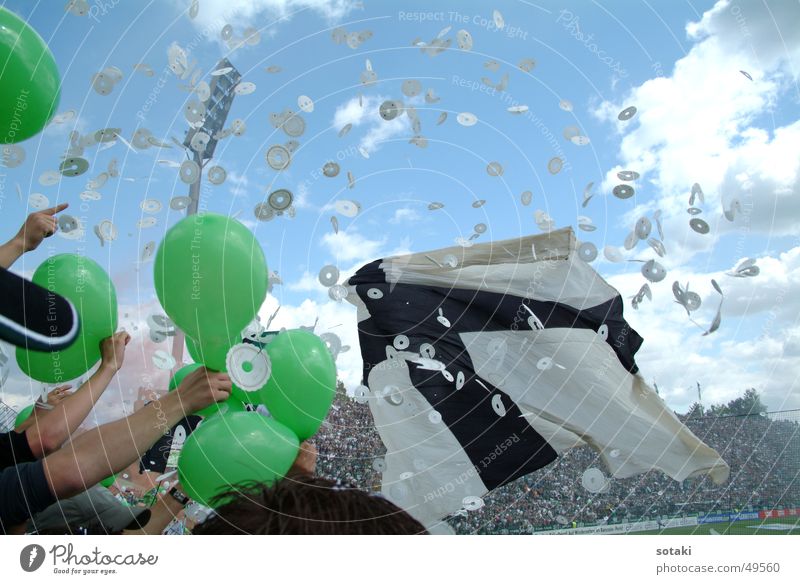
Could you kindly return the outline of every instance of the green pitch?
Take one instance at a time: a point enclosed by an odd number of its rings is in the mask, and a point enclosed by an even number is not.
[[[789,534],[800,535],[800,517],[787,517],[759,520],[739,521],[732,523],[724,523],[704,524],[688,527],[681,527],[635,533],[634,535],[658,534],[667,535],[791,535]]]

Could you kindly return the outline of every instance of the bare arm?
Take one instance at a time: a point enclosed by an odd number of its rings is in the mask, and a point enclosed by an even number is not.
[[[102,362],[97,371],[75,392],[57,403],[54,409],[48,412],[37,413],[35,423],[28,427],[25,433],[32,452],[37,459],[59,449],[74,431],[79,427],[101,396],[123,363],[125,348],[131,337],[123,331],[101,341]]]
[[[64,203],[55,207],[30,214],[16,235],[6,243],[0,246],[0,266],[7,269],[24,253],[36,249],[43,239],[54,234],[57,229],[55,214],[67,208],[68,204]]]
[[[204,368],[200,368],[186,377],[177,390],[150,404],[128,417],[93,429],[81,435],[69,444],[44,459],[45,473],[52,493],[59,499],[73,496],[112,474],[122,470],[135,461],[167,431],[189,412],[194,412],[215,402],[227,399],[231,389],[231,380],[226,374],[209,372]]]
[[[184,509],[183,505],[167,492],[159,496],[155,503],[151,508],[151,517],[145,526],[140,529],[134,530],[127,530],[122,533],[125,535],[160,535],[173,519]]]

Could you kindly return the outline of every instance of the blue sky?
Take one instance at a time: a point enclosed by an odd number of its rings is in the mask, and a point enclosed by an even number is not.
[[[798,199],[800,136],[798,85],[800,38],[788,25],[800,10],[786,2],[493,2],[355,2],[348,0],[200,1],[196,19],[188,17],[189,1],[90,4],[85,17],[53,9],[51,3],[14,1],[3,4],[29,21],[50,45],[64,80],[59,112],[75,110],[76,118],[23,143],[27,159],[17,168],[5,168],[0,202],[2,237],[11,236],[28,212],[27,195],[41,192],[53,203],[67,201],[88,228],[83,242],[56,237],[14,267],[28,274],[49,254],[82,250],[112,273],[120,300],[121,325],[137,333],[118,387],[129,401],[143,366],[160,381],[166,374],[154,368],[149,356],[160,347],[147,340],[145,318],[159,309],[152,287],[152,264],[138,262],[144,244],[158,240],[183,214],[168,209],[170,197],[188,194],[175,169],[158,160],[183,161],[184,152],[174,147],[133,151],[119,141],[107,149],[85,148],[90,171],[52,186],[39,184],[41,173],[56,169],[73,129],[83,133],[116,126],[128,142],[141,126],[168,143],[188,128],[182,109],[194,97],[168,68],[167,53],[173,42],[184,48],[206,81],[220,57],[227,57],[257,91],[236,97],[229,118],[245,120],[246,133],[221,140],[213,161],[228,170],[227,182],[217,187],[204,182],[203,201],[209,211],[238,216],[262,243],[270,267],[282,278],[260,313],[267,317],[281,304],[277,326],[320,323],[318,332],[336,332],[352,350],[339,356],[339,372],[350,388],[358,384],[359,361],[353,308],[331,302],[315,276],[324,264],[337,264],[345,276],[365,262],[393,253],[441,248],[470,235],[478,222],[488,226],[480,240],[511,238],[541,231],[533,217],[538,209],[550,215],[556,226],[576,225],[579,214],[590,217],[597,231],[576,233],[601,251],[594,265],[627,299],[645,282],[637,262],[611,263],[602,256],[605,245],[621,248],[638,217],[662,209],[667,278],[651,286],[654,299],[625,314],[646,340],[637,362],[673,408],[683,410],[695,399],[694,382],[703,384],[705,402],[727,401],[752,385],[761,391],[772,410],[800,407],[796,384],[800,369]],[[279,173],[265,165],[265,150],[290,138],[269,124],[269,113],[297,108],[299,95],[311,96],[315,104],[289,168]],[[720,301],[709,279],[716,278],[726,293],[720,331],[705,337],[673,300],[671,282],[689,282],[704,300],[694,319],[708,327]],[[294,193],[297,216],[257,222],[252,209],[277,187]],[[408,115],[386,123],[377,108],[386,99],[400,99],[416,107],[427,148],[408,143],[414,134]],[[702,236],[688,229],[687,198],[695,181],[704,188],[703,214],[712,231]],[[28,383],[14,366],[0,398],[22,407],[42,386]],[[102,199],[81,205],[79,194],[115,158],[122,172],[99,189]],[[231,50],[219,35],[225,23],[240,37],[249,25],[261,31],[260,43]],[[639,171],[635,197],[623,201],[610,194],[622,169]],[[124,74],[108,96],[91,89],[92,75],[112,65]],[[335,27],[374,33],[356,49],[332,41]],[[762,273],[753,279],[723,275],[745,257],[756,258]],[[153,227],[138,229],[143,199],[157,199],[163,206]],[[91,228],[105,218],[115,223],[120,236],[102,248]],[[441,33],[452,48],[432,57],[412,42],[430,42]],[[357,200],[362,212],[353,219],[335,212],[335,200]],[[729,223],[721,210],[736,196],[748,210]],[[562,137],[566,127],[575,125],[591,142],[580,147]],[[626,259],[657,258],[644,241],[625,255]],[[411,78],[421,82],[421,95],[404,97],[400,85]],[[475,43],[470,51],[458,50],[457,31],[469,32]],[[363,87],[358,79],[370,60],[377,83]],[[632,120],[619,123],[615,114],[631,104],[640,110]],[[320,170],[329,159],[341,164],[339,176],[326,178]],[[472,112],[480,121],[469,128],[456,123],[458,112]],[[564,158],[564,168],[553,176],[546,166],[555,155]],[[594,198],[582,209],[584,186],[594,181]],[[503,176],[491,177],[485,168],[495,160],[503,166]],[[529,74],[518,67],[523,58],[537,61]],[[508,74],[506,91],[493,90],[485,81],[497,84]],[[529,207],[522,204],[520,194],[528,189],[534,195]],[[151,78],[133,68],[140,62],[153,69]],[[430,88],[441,100],[430,104],[422,98]],[[503,15],[504,29],[494,27],[493,10]],[[530,111],[514,115],[506,109],[525,104]],[[109,416],[117,404],[110,397],[103,403]],[[330,217],[337,216],[340,232],[334,235]],[[354,124],[348,134],[338,137],[345,123]],[[357,179],[349,190],[347,172]],[[445,208],[430,212],[434,200]],[[435,124],[444,110],[448,120]]]

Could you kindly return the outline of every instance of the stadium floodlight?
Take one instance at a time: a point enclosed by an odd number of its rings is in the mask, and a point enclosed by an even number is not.
[[[187,131],[183,144],[187,151],[187,156],[191,156],[200,171],[197,179],[190,185],[189,194],[191,201],[186,210],[187,216],[197,213],[200,196],[200,190],[204,167],[213,156],[218,142],[218,137],[223,130],[236,93],[234,90],[241,79],[241,74],[230,62],[227,58],[222,58],[217,64],[211,75],[209,96],[206,102],[205,115],[201,124],[192,127]],[[172,355],[175,360],[174,372],[182,366],[184,335],[179,329],[173,338]],[[206,147],[199,151],[192,147],[192,140],[201,131],[209,137]]]

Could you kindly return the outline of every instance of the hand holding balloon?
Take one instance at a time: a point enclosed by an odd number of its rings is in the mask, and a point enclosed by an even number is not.
[[[231,391],[231,381],[227,374],[208,371],[205,367],[199,367],[185,377],[176,390],[184,407],[187,412],[195,412],[213,404],[227,399]]]
[[[125,349],[131,338],[127,332],[122,331],[115,334],[102,340],[100,344],[101,358],[101,367],[109,370],[115,373],[121,368],[124,360]]]

